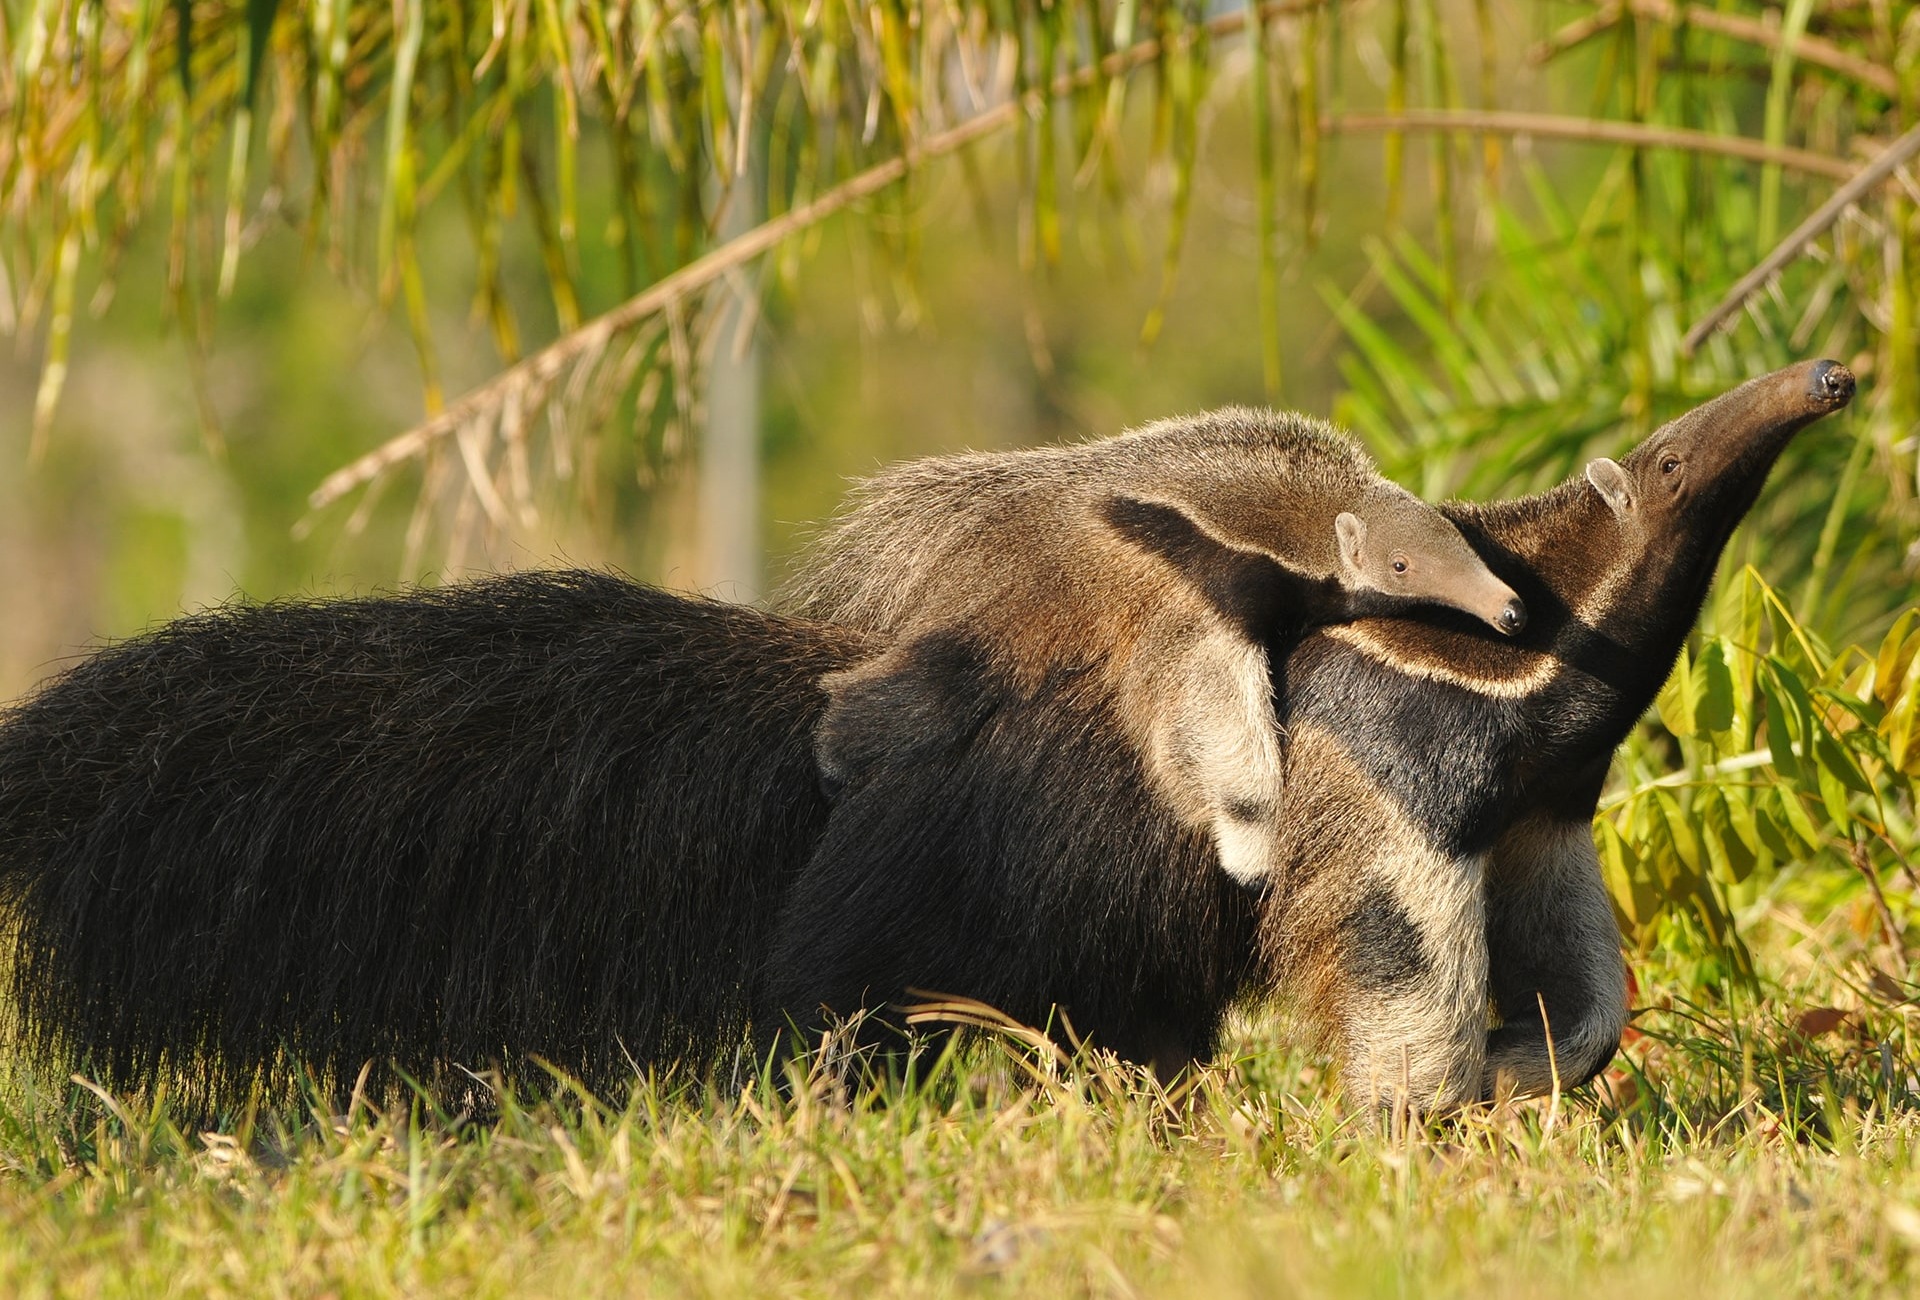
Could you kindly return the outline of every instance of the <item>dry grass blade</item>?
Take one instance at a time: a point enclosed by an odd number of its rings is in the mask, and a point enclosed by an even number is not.
[[[904,1006],[905,1021],[909,1026],[932,1025],[955,1025],[985,1030],[1017,1042],[1037,1053],[1050,1064],[1053,1071],[1069,1069],[1074,1057],[1043,1031],[1013,1018],[989,1004],[970,998],[937,994],[921,990],[908,990],[921,1000]]]
[[[1407,131],[1442,132],[1471,131],[1667,149],[1772,164],[1791,170],[1843,180],[1854,178],[1855,170],[1842,160],[1808,150],[1771,146],[1749,138],[1697,130],[1529,112],[1425,109],[1396,114],[1347,113],[1323,118],[1322,129],[1330,133],[1368,133]]]

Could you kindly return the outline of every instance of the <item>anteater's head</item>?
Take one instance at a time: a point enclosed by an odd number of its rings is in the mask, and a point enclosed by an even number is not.
[[[1702,602],[1720,554],[1735,527],[1757,499],[1772,466],[1794,434],[1816,420],[1849,404],[1856,388],[1853,374],[1837,361],[1819,360],[1800,364],[1757,378],[1695,409],[1655,431],[1620,463],[1603,458],[1590,462],[1585,475],[1612,514],[1628,549],[1639,556],[1642,572],[1662,574],[1675,605],[1686,605],[1688,621]]]
[[[1422,500],[1384,481],[1370,489],[1353,510],[1340,513],[1335,520],[1342,584],[1359,595],[1363,611],[1388,613],[1395,602],[1431,603],[1462,610],[1509,636],[1522,632],[1528,619],[1525,605],[1512,588],[1495,576],[1450,520]],[[1380,599],[1366,599],[1375,592]]]

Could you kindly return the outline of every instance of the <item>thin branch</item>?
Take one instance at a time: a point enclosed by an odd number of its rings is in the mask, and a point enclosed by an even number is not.
[[[1528,56],[1536,65],[1580,44],[1616,24],[1626,13],[1673,25],[1680,24],[1777,51],[1782,41],[1781,27],[1750,16],[1719,11],[1700,4],[1688,4],[1683,10],[1668,0],[1633,0],[1629,3],[1611,3],[1596,13],[1570,23],[1533,47]],[[1823,38],[1802,34],[1793,47],[1794,60],[1818,66],[1854,80],[1891,98],[1899,95],[1898,79],[1892,70],[1854,54]]]
[[[1871,863],[1864,840],[1856,834],[1849,837],[1848,850],[1850,860],[1869,886],[1887,942],[1896,960],[1904,965],[1906,958],[1905,945],[1901,931],[1892,913],[1877,874]]]
[[[1576,47],[1617,25],[1624,15],[1624,3],[1614,0],[1593,13],[1571,21],[1534,45],[1528,52],[1528,61],[1537,65],[1546,63],[1558,55]]]
[[[1859,170],[1732,287],[1715,308],[1691,327],[1681,344],[1682,355],[1690,355],[1716,329],[1741,308],[1747,299],[1804,250],[1805,246],[1827,230],[1843,212],[1920,151],[1920,126],[1905,133]]]
[[[1042,107],[1047,98],[1062,98],[1104,76],[1121,77],[1160,58],[1162,41],[1153,37],[1057,77],[1047,86],[994,107],[907,147],[903,153],[853,176],[816,198],[750,230],[670,273],[633,298],[568,333],[452,403],[438,415],[398,435],[326,477],[308,496],[309,509],[320,510],[500,406],[522,385],[550,383],[584,353],[603,348],[616,335],[682,301],[794,235],[901,180],[911,171],[1007,128]],[[1243,29],[1256,10],[1252,6],[1212,18],[1179,42],[1230,35]],[[1256,6],[1263,18],[1319,8],[1326,0],[1277,0]]]
[[[1844,161],[1811,151],[1770,145],[1747,137],[1610,120],[1537,113],[1452,109],[1424,109],[1395,114],[1347,114],[1322,118],[1323,132],[1370,133],[1398,131],[1477,132],[1562,139],[1685,151],[1782,166],[1787,169],[1842,180],[1852,179],[1856,172]]]

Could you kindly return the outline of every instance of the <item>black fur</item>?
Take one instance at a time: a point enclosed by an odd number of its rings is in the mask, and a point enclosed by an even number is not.
[[[368,1059],[429,1076],[454,1063],[479,1068],[538,1055],[598,1082],[672,1059],[710,1060],[741,1038],[782,888],[799,870],[827,815],[809,748],[822,674],[854,661],[860,638],[733,607],[679,598],[606,575],[527,574],[390,598],[230,607],[182,620],[94,655],[9,712],[0,725],[0,903],[15,919],[10,988],[26,1040],[116,1083],[148,1078],[164,1059],[210,1096],[243,1088],[260,1069],[296,1061],[343,1081]]]
[[[900,673],[840,689],[822,727],[892,739],[868,748],[866,765],[852,774],[805,877],[796,885],[774,946],[768,981],[771,1003],[810,1030],[828,1013],[896,1007],[914,990],[977,998],[1028,1024],[1065,1029],[1130,1059],[1170,1067],[1211,1053],[1222,1015],[1252,973],[1256,897],[1219,871],[1205,836],[1183,828],[1147,794],[1144,773],[1092,674],[1055,672],[1031,695],[999,676],[979,649],[958,636],[932,636],[915,643]]]
[[[1146,552],[1161,557],[1206,597],[1211,605],[1255,641],[1298,635],[1304,628],[1354,617],[1357,596],[1333,578],[1314,578],[1286,568],[1268,556],[1224,544],[1205,534],[1188,514],[1172,506],[1119,495],[1103,503],[1102,514],[1115,531]],[[1405,599],[1372,592],[1389,609],[1406,607]]]
[[[1420,932],[1390,890],[1378,885],[1368,890],[1340,922],[1344,943],[1339,953],[1349,976],[1362,988],[1374,993],[1396,989],[1424,977],[1432,966]]]

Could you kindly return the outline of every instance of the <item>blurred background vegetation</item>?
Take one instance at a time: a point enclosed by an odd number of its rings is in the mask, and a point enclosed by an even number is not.
[[[1517,0],[1291,0],[1254,6],[1137,0],[759,0],[703,5],[612,0],[248,0],[0,0],[0,322],[17,340],[0,385],[0,698],[13,696],[87,646],[226,596],[360,590],[518,565],[606,562],[669,585],[763,599],[852,476],[915,454],[1101,434],[1186,409],[1263,400],[1335,417],[1367,439],[1390,474],[1431,498],[1532,492],[1742,379],[1809,355],[1846,359],[1863,379],[1855,409],[1800,438],[1731,549],[1714,604],[1656,711],[1623,751],[1598,832],[1626,933],[1681,985],[1721,991],[1755,979],[1743,931],[1835,919],[1873,997],[1906,1001],[1920,743],[1920,549],[1919,185],[1920,11],[1892,0],[1528,3]]]

